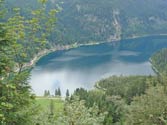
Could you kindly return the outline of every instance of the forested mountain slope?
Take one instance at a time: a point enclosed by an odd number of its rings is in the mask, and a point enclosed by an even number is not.
[[[137,124],[142,125],[153,125],[151,124],[160,125],[165,125],[167,122],[167,98],[166,100],[167,92],[167,83],[166,74],[167,60],[166,62],[167,49],[163,49],[151,56],[153,67],[157,70],[158,74],[154,76],[112,76],[108,78],[103,79],[96,83],[96,88],[101,91],[101,96],[100,96],[92,90],[87,92],[86,90],[81,89],[77,89],[74,93],[75,95],[79,95],[80,99],[86,100],[86,104],[88,107],[94,103],[98,104],[99,108],[108,112],[108,114],[105,118],[104,123],[106,125],[111,125],[109,124],[116,125],[120,124],[131,125]]]
[[[70,40],[82,42],[83,41],[88,41],[92,40],[99,41],[110,41],[116,39],[138,36],[149,34],[161,34],[167,32],[166,24],[167,26],[167,2],[163,0],[139,0],[141,1],[133,0],[102,0],[104,1],[98,0],[63,0],[64,4],[62,4],[63,11],[58,15],[59,20],[58,22],[61,29],[62,38],[65,40]]]
[[[165,48],[156,53],[151,57],[151,60],[153,65],[156,69],[157,70],[162,73],[165,73],[166,75],[167,71],[167,48]]]
[[[55,42],[65,43],[65,44],[73,42],[78,42],[80,43],[92,41],[109,41],[121,39],[131,37],[147,35],[160,34],[167,34],[167,1],[165,0],[118,0],[67,0],[50,0],[50,3],[46,6],[49,8],[53,8],[57,7],[57,3],[63,10],[57,15],[58,21],[57,20],[56,36],[54,33],[50,39]],[[13,6],[18,6],[22,7],[25,12],[29,8],[37,8],[36,3],[32,0],[26,1],[28,0],[8,0],[8,7]]]

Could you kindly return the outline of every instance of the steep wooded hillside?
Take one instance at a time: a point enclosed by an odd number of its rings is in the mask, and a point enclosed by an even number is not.
[[[99,0],[50,0],[50,3],[46,6],[49,8],[54,8],[58,5],[63,9],[57,16],[58,19],[57,24],[57,28],[55,29],[56,35],[53,33],[50,39],[56,43],[63,43],[65,44],[73,42],[78,42],[80,43],[92,41],[109,41],[121,39],[129,37],[158,34],[167,34],[167,1],[163,0],[139,0],[141,1],[135,0]],[[32,0],[26,1],[28,0],[8,0],[8,7],[17,6],[17,5],[23,8],[24,11],[28,10],[28,8],[37,8],[36,3]]]

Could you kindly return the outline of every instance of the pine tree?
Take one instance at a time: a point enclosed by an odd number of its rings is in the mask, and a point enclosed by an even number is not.
[[[47,90],[45,90],[44,93],[44,97],[47,97]]]
[[[58,92],[56,88],[55,90],[55,96],[59,95],[58,94]]]
[[[48,89],[47,94],[48,98],[50,95],[50,91]]]
[[[34,99],[34,95],[31,93],[31,89],[28,82],[30,71],[24,69],[24,64],[29,61],[28,56],[32,49],[31,47],[29,51],[29,45],[33,45],[33,47],[40,45],[39,48],[45,42],[48,34],[43,33],[50,29],[50,27],[46,29],[47,25],[52,25],[52,18],[56,11],[50,11],[46,18],[45,13],[46,15],[44,4],[40,10],[39,8],[40,13],[36,13],[32,12],[33,13],[32,18],[27,19],[20,14],[20,8],[14,8],[13,11],[14,15],[13,15],[7,19],[2,19],[2,15],[5,15],[3,8],[3,2],[4,1],[0,0],[0,18],[1,16],[0,25],[0,124],[5,125],[14,125],[12,124],[20,125],[24,125],[33,123],[31,118],[35,111],[31,109],[33,104]],[[42,19],[46,19],[49,17],[49,22],[43,23]],[[1,22],[5,20],[8,20],[5,22]],[[43,16],[43,18],[40,17]]]
[[[61,96],[61,91],[59,87],[58,90],[58,96]]]
[[[69,94],[69,90],[67,88],[66,93],[66,97],[67,97],[71,96]]]
[[[97,106],[96,105],[92,106],[94,107],[88,108],[85,106],[85,102],[83,100],[79,100],[79,98],[78,97],[74,97],[70,102],[68,100],[66,103],[64,109],[64,115],[63,115],[56,121],[60,124],[71,125],[101,125],[103,123],[105,116],[108,113],[100,113],[100,112]]]

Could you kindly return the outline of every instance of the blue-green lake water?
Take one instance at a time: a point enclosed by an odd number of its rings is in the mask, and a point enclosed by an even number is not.
[[[60,88],[64,96],[67,89],[72,93],[75,89],[81,87],[87,89],[92,89],[97,81],[104,78],[114,75],[154,75],[154,71],[152,69],[151,64],[149,61],[150,56],[157,51],[163,48],[167,47],[167,36],[155,36],[151,37],[138,38],[129,40],[122,40],[117,42],[105,43],[97,45],[88,46],[84,46],[69,50],[61,51],[54,52],[44,57],[39,60],[34,68],[31,73],[31,78],[30,83],[32,87],[33,91],[36,95],[43,95],[44,90],[50,90],[51,93],[54,94],[55,89]]]

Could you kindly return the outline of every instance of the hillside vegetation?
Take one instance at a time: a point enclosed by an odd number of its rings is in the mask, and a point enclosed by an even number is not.
[[[50,38],[50,42],[61,44],[68,44],[77,42],[78,43],[84,43],[94,41],[98,42],[105,41],[109,41],[122,39],[131,37],[147,35],[162,34],[167,34],[167,2],[164,0],[139,0],[141,1],[133,0],[91,0],[49,0],[47,5],[47,9],[53,8],[57,8],[61,11],[57,15],[57,26],[52,34]],[[27,16],[27,11],[31,10],[40,6],[33,0],[7,0],[7,7],[9,8],[18,6],[22,8],[22,14]]]
[[[108,113],[105,117],[103,124],[106,125],[122,125],[120,124],[127,125],[167,125],[167,90],[166,67],[167,66],[166,59],[166,53],[167,55],[166,49],[162,49],[162,50],[156,53],[152,56],[152,60],[154,68],[157,68],[158,74],[154,76],[112,76],[108,78],[103,79],[96,83],[96,89],[88,91],[81,88],[76,90],[73,94],[79,96],[81,100],[85,100],[86,107],[90,107],[94,104],[98,105],[101,112],[106,112]]]
[[[156,53],[151,57],[153,66],[157,69],[155,70],[157,70],[161,73],[167,74],[167,48],[165,48]]]
[[[145,35],[158,34],[165,34],[167,30],[166,25],[167,27],[167,2],[163,0],[142,0],[138,1],[134,0],[102,0],[104,1],[98,0],[62,0],[63,4],[61,5],[63,9],[58,15],[58,29],[64,41],[84,42],[91,41],[107,41],[116,40],[122,38],[132,37]]]
[[[167,125],[167,84],[166,71],[167,63],[166,58],[167,50],[164,49],[153,55],[152,60],[153,66],[159,73],[154,76],[114,76],[104,79],[103,79],[96,83],[96,88],[88,91],[82,88],[77,88],[73,94],[69,96],[69,91],[67,91],[65,100],[60,100],[60,93],[55,94],[55,97],[50,97],[50,95],[45,93],[46,97],[38,98],[32,93],[31,87],[29,84],[30,70],[25,70],[23,66],[27,62],[31,60],[34,55],[42,50],[51,46],[51,42],[55,44],[69,44],[73,42],[78,42],[80,43],[92,41],[106,41],[117,40],[123,38],[145,35],[160,34],[166,34],[167,13],[167,2],[164,0],[111,0],[67,0],[57,1],[53,0],[46,4],[47,0],[39,0],[39,2],[32,0],[0,0],[0,86],[0,125],[125,125]],[[61,10],[58,16],[57,28],[55,28],[55,14],[57,14],[58,10]],[[63,9],[62,11],[59,7],[60,5]],[[58,1],[59,6],[56,5]],[[55,10],[51,8],[58,8]]]

